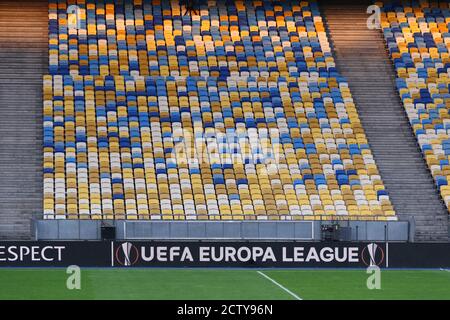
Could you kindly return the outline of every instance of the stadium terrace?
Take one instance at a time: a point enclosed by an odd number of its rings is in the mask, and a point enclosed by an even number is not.
[[[219,313],[207,300],[265,300],[255,308],[224,305],[224,316],[280,311],[271,300],[338,299],[450,299],[450,0],[338,0],[0,0],[0,299],[202,300],[205,304],[178,303],[180,314],[213,318]],[[157,308],[170,318],[177,314],[163,303],[154,303]],[[331,317],[346,308],[321,308]],[[112,307],[113,312],[139,309]],[[296,304],[293,314],[300,315],[303,309]]]

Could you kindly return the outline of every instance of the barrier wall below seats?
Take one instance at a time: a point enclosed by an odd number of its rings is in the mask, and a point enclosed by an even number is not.
[[[178,240],[182,239],[189,240],[283,240],[308,241],[318,241],[322,240],[321,225],[330,222],[314,221],[133,221],[119,220],[110,222],[116,226],[116,239],[121,240]],[[91,220],[35,220],[33,229],[36,240],[100,240],[101,221]],[[339,222],[342,227],[351,227],[351,241],[398,241],[405,242],[411,240],[410,223],[405,221],[343,221]]]

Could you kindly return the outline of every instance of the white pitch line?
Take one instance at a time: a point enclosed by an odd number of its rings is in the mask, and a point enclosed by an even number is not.
[[[302,298],[301,298],[297,295],[285,287],[262,272],[261,271],[257,271],[258,275],[259,274],[276,285],[283,290],[292,296],[297,300],[302,300]]]

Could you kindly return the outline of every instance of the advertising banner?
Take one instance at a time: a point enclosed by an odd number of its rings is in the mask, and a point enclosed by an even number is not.
[[[244,268],[269,267],[292,268],[364,268],[371,266],[401,268],[437,268],[450,266],[450,244],[411,244],[407,243],[357,242],[251,242],[155,241],[84,241],[28,242],[0,242],[0,267],[65,267],[73,264],[82,267],[240,267]]]

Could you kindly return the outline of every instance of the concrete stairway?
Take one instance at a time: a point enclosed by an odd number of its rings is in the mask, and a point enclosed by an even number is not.
[[[48,27],[48,5],[46,1],[1,1],[0,6],[0,239],[30,239],[30,223],[32,214],[42,213],[42,111],[42,76],[48,67],[47,39]]]
[[[333,47],[337,66],[341,74],[347,78],[360,117],[382,177],[399,218],[403,220],[414,220],[416,229],[415,234],[415,241],[448,241],[448,224],[449,214],[441,199],[418,145],[395,87],[395,72],[386,50],[383,36],[380,30],[366,28],[366,21],[369,16],[366,11],[369,4],[346,4],[323,1],[320,8],[326,23],[330,40]]]

